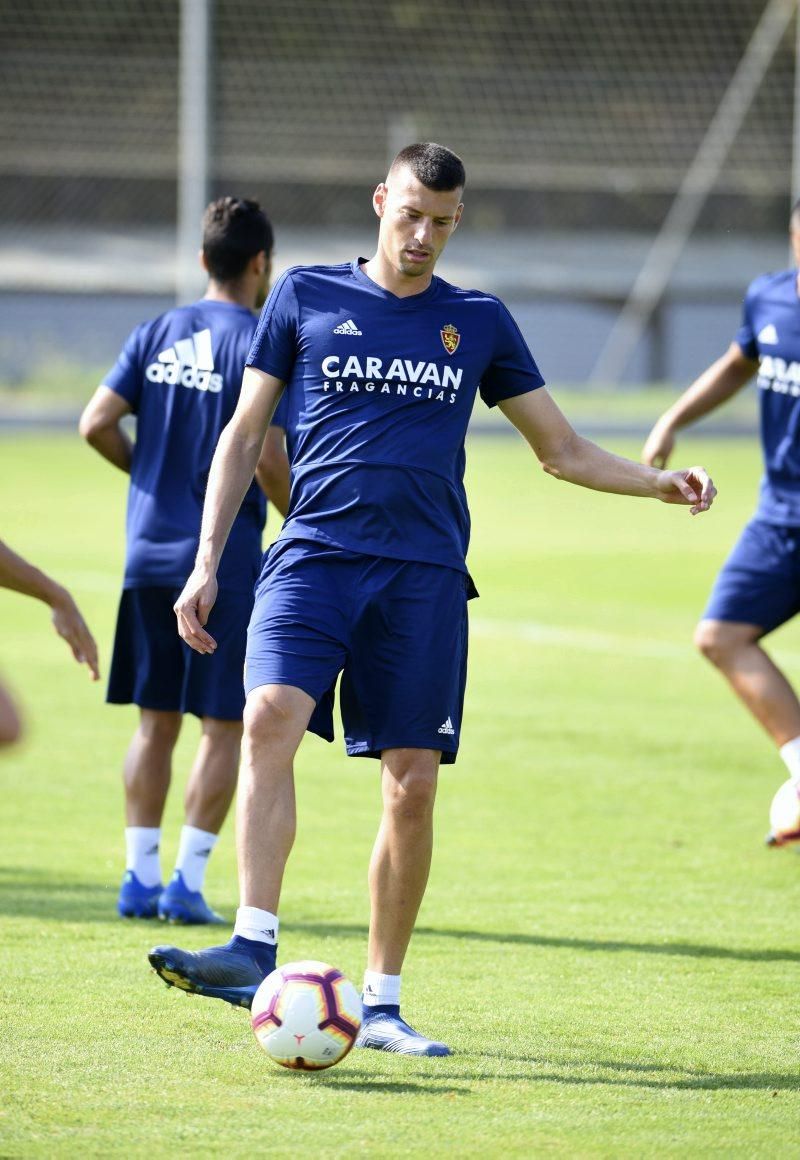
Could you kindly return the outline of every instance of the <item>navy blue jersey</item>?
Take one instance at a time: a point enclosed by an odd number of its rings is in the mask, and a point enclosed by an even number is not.
[[[800,526],[800,301],[798,297],[796,269],[761,276],[750,285],[744,303],[742,323],[735,340],[746,356],[759,361],[757,384],[759,389],[761,437],[765,467],[757,515],[769,523],[785,526]]]
[[[403,298],[386,291],[365,275],[357,260],[350,264],[297,268],[287,271],[275,286],[262,311],[247,364],[286,382],[292,478],[290,509],[280,538],[315,540],[359,553],[444,565],[464,571],[470,526],[464,484],[466,430],[477,391],[488,406],[542,386],[544,381],[511,315],[497,297],[455,287],[435,276],[425,292]]]
[[[206,299],[175,309],[137,327],[129,337],[117,361],[103,383],[126,399],[137,419],[127,510],[127,544],[124,587],[182,586],[194,565],[208,473],[220,433],[233,414],[240,392],[243,368],[257,319],[246,307]],[[258,573],[266,506],[262,491],[252,483],[234,523],[220,566],[219,581],[227,588],[251,591]]]

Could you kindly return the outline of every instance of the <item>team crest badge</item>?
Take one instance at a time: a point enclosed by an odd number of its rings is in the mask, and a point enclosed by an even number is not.
[[[453,355],[459,346],[461,336],[456,327],[452,324],[446,324],[440,331],[440,335],[444,346],[448,354]]]

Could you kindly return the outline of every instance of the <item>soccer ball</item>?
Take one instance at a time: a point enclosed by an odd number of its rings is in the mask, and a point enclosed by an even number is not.
[[[251,1009],[251,1024],[257,1041],[274,1062],[286,1068],[305,1070],[316,1070],[331,1067],[345,1057],[353,1045],[361,1024],[362,1006],[360,996],[351,982],[336,968],[318,961],[301,961],[281,966],[266,977],[257,990]]]
[[[768,844],[779,846],[800,840],[800,785],[791,779],[782,784],[772,800],[769,817],[770,823],[770,832],[767,838]]]

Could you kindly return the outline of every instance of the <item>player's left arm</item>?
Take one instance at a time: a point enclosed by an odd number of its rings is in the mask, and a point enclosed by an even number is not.
[[[76,660],[87,665],[93,680],[99,680],[98,652],[96,643],[70,593],[49,576],[26,560],[0,541],[0,587],[7,588],[43,601],[51,608],[53,625],[56,631],[69,645]]]
[[[717,492],[705,469],[697,467],[672,471],[658,470],[611,453],[579,435],[572,427],[544,387],[498,402],[500,409],[528,442],[547,473],[557,478],[598,491],[658,499],[663,502],[689,506],[693,515],[708,510]]]
[[[131,406],[120,394],[105,385],[100,385],[80,416],[79,431],[82,437],[101,455],[115,466],[126,473],[130,473],[133,448],[133,442],[120,424],[124,416],[131,413]]]
[[[267,431],[257,465],[255,474],[257,483],[268,499],[282,516],[286,516],[289,504],[290,475],[284,428],[271,424]]]

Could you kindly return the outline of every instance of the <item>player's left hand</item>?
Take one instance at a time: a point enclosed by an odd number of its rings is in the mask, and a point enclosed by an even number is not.
[[[99,679],[98,649],[94,639],[73,599],[67,591],[62,589],[52,605],[52,623],[57,633],[68,643],[76,660],[86,664],[94,681]]]
[[[656,481],[656,486],[659,497],[665,503],[689,506],[693,516],[709,509],[717,493],[713,482],[704,468],[696,466],[691,468],[674,471],[660,471]]]

